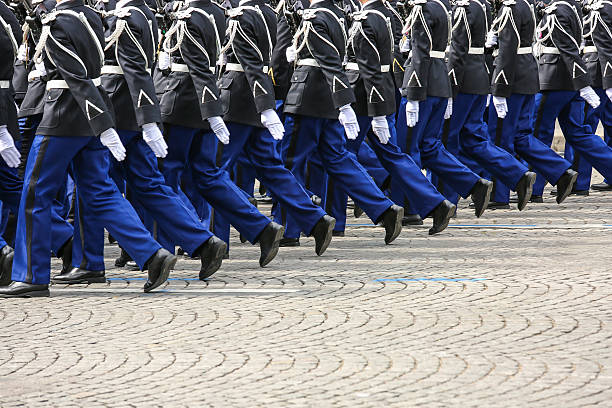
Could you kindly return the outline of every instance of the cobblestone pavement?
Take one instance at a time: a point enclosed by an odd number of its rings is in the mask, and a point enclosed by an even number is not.
[[[0,300],[0,406],[159,407],[291,407],[296,406],[345,407],[545,407],[612,406],[612,285],[608,279],[612,271],[612,194],[593,193],[588,197],[571,197],[560,206],[547,194],[544,204],[529,204],[527,211],[495,210],[476,220],[465,200],[452,226],[439,236],[428,237],[427,226],[407,228],[391,246],[384,246],[382,229],[366,225],[366,218],[352,219],[345,238],[335,238],[325,256],[315,257],[313,239],[303,238],[300,248],[282,248],[277,259],[263,270],[257,266],[258,248],[242,243],[233,234],[231,258],[207,284],[197,280],[199,262],[182,257],[163,292],[142,294],[143,273],[111,268],[118,247],[106,246],[109,283],[67,288],[54,285],[51,299]]]

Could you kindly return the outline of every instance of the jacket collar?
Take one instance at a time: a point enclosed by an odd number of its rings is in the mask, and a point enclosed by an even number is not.
[[[57,3],[56,9],[59,10],[66,10],[79,7],[84,5],[84,4],[83,0],[65,0],[58,4]]]

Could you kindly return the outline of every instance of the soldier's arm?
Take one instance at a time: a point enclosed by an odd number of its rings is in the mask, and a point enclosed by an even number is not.
[[[509,97],[512,92],[512,85],[514,81],[516,70],[517,52],[520,42],[520,37],[513,23],[515,19],[513,7],[506,5],[502,8],[501,13],[507,17],[501,20],[498,35],[498,47],[499,53],[495,60],[495,69],[492,81],[492,95],[502,97]]]
[[[600,12],[602,19],[596,26],[593,32],[593,39],[598,51],[599,62],[602,70],[602,88],[607,89],[612,88],[612,10],[612,6],[608,5],[604,5]]]
[[[575,17],[573,11],[565,7],[558,6],[551,16],[554,16],[556,23],[552,29],[551,40],[560,53],[560,58],[570,74],[572,83],[575,90],[578,90],[590,85],[590,78],[585,64],[580,54],[579,46],[573,37],[569,34],[572,21]]]
[[[429,28],[425,26],[430,19],[428,7],[419,5],[415,5],[415,7],[421,7],[422,18],[417,16],[411,28],[410,34],[411,50],[411,55],[407,62],[409,69],[406,69],[404,76],[403,87],[405,90],[405,95],[408,100],[415,101],[421,101],[426,99],[427,95],[429,72],[431,61],[430,53],[431,49],[431,41],[428,32]],[[418,13],[418,10],[413,11]]]
[[[469,10],[468,2],[459,2],[454,12],[454,21],[449,55],[448,56],[448,67],[449,75],[454,97],[459,91],[459,85],[462,81],[464,76],[464,62],[467,57],[469,48],[469,42],[468,33],[469,25],[474,17]]]

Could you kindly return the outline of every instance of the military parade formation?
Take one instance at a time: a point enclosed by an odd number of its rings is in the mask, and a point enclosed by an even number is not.
[[[104,250],[106,237],[122,249],[115,266],[147,271],[145,293],[165,284],[181,253],[201,261],[199,279],[206,280],[229,258],[230,225],[239,232],[241,241],[259,245],[261,268],[273,261],[281,247],[300,246],[300,236],[314,237],[316,255],[323,255],[333,239],[344,236],[349,196],[356,216],[364,215],[384,229],[384,243],[391,244],[406,225],[418,225],[432,217],[431,236],[444,230],[456,214],[459,198],[470,198],[477,218],[487,210],[540,204],[546,183],[553,185],[558,204],[571,195],[588,196],[590,188],[612,192],[612,0],[556,0],[535,3],[531,0],[309,0],[224,0],[151,1],[147,0],[0,0],[0,203],[0,297],[49,297],[49,283],[76,284],[105,282]],[[256,180],[272,204],[271,218],[261,213],[254,196]],[[551,148],[557,120],[567,143],[562,157]],[[62,259],[62,270],[51,276],[51,256]],[[605,182],[591,186],[592,167],[604,176]],[[594,134],[601,122],[606,137]]]

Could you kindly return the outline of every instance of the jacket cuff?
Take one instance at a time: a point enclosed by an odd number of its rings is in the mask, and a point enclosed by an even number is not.
[[[367,107],[368,109],[368,116],[372,117],[379,116],[387,116],[388,112],[387,111],[387,107],[385,103],[369,103]]]
[[[425,87],[409,87],[405,89],[405,96],[408,100],[415,101],[422,101],[427,99],[427,92]]]
[[[591,86],[591,81],[589,75],[585,74],[573,79],[572,82],[574,89],[575,90],[579,90],[587,86]]]
[[[607,89],[612,88],[612,75],[608,75],[608,76],[602,78],[602,87],[604,90]]]
[[[346,88],[332,93],[332,98],[335,108],[339,108],[345,105],[355,103],[356,99],[352,88]]]
[[[268,95],[261,95],[254,98],[255,102],[255,106],[258,113],[260,113],[266,110],[271,109],[275,109],[276,107],[276,102],[274,96],[275,95],[271,95],[267,94]]]
[[[159,106],[155,105],[147,105],[140,108],[136,109],[136,118],[138,126],[141,127],[147,123],[161,123],[161,114]]]
[[[504,97],[509,98],[512,94],[512,87],[508,85],[502,84],[494,84],[491,89],[491,93],[493,96]]]
[[[94,134],[99,136],[103,132],[108,129],[115,127],[115,124],[109,112],[103,112],[88,122]]]

